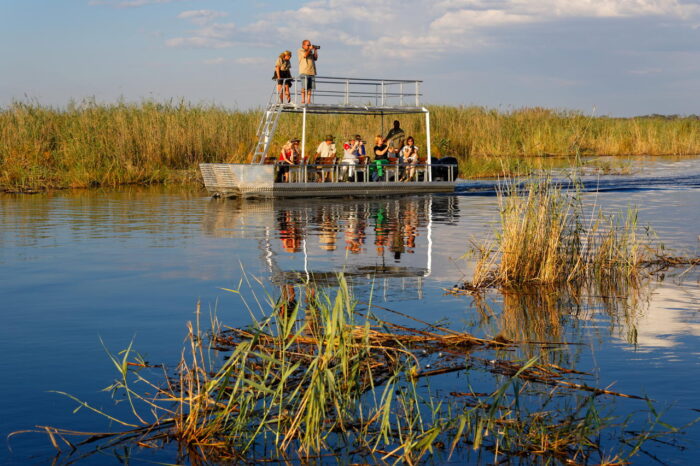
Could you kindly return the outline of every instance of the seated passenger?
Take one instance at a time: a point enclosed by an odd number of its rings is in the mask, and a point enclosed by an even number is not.
[[[336,157],[336,147],[334,143],[334,137],[331,135],[327,135],[323,142],[320,143],[316,152],[315,162],[319,164],[319,158],[327,159]],[[332,169],[324,169],[324,167],[315,167],[319,171],[316,182],[329,181],[332,174]]]
[[[389,148],[386,139],[382,138],[382,136],[378,135],[375,138],[375,145],[373,149],[375,160],[384,160],[388,159],[388,152]]]
[[[409,136],[406,140],[406,144],[401,150],[401,162],[408,165],[405,171],[404,176],[400,181],[408,181],[413,179],[415,175],[416,171],[416,166],[418,159],[418,147],[414,145],[414,140],[412,136]]]
[[[389,148],[386,140],[380,135],[375,136],[375,145],[373,149],[375,158],[371,166],[371,181],[378,181],[383,178],[384,174],[383,166],[388,160],[388,154]]]
[[[344,151],[343,158],[341,162],[344,166],[342,170],[342,178],[347,181],[355,176],[355,171],[354,167],[358,162],[359,156],[366,156],[366,150],[360,135],[355,135],[352,139],[344,143]]]
[[[405,145],[405,134],[404,130],[400,126],[400,122],[396,119],[393,123],[393,127],[387,134],[386,138],[389,149],[388,152],[388,157],[399,157],[401,148]]]
[[[282,147],[279,158],[279,173],[282,174],[282,182],[289,182],[289,170],[290,166],[297,164],[301,161],[301,156],[299,150],[299,144],[300,140],[296,138],[290,140]]]
[[[316,154],[316,158],[320,158],[336,157],[336,147],[334,143],[334,137],[331,135],[327,135],[323,142],[320,143],[317,149]]]

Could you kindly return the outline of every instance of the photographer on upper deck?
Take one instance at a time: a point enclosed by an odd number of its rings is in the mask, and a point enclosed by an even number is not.
[[[309,40],[304,40],[302,43],[302,48],[298,50],[299,62],[299,70],[302,86],[301,94],[302,98],[302,104],[310,104],[311,100],[312,92],[315,86],[314,79],[316,75],[316,67],[315,63],[318,59],[318,51],[321,47],[314,44],[313,46]]]

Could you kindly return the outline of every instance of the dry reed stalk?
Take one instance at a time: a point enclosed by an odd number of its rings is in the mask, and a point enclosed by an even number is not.
[[[583,213],[578,191],[568,195],[548,178],[538,181],[531,180],[523,187],[512,181],[498,192],[501,221],[501,228],[497,235],[494,248],[492,240],[472,248],[477,254],[477,260],[472,281],[454,288],[453,293],[474,292],[493,286],[512,287],[535,285],[560,285],[568,283],[613,282],[620,280],[633,283],[638,280],[644,266],[655,251],[638,238],[636,210],[629,210],[621,223],[616,217],[594,212],[590,214],[591,220],[587,220]]]

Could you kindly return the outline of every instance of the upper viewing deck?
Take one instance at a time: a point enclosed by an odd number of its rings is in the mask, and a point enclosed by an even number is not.
[[[312,104],[301,105],[301,78],[292,78],[291,95],[291,103],[277,104],[283,113],[300,113],[304,112],[316,114],[350,114],[381,115],[419,113],[426,113],[421,101],[422,95],[421,89],[422,81],[416,80],[374,79],[316,76]],[[276,83],[270,104],[278,103]]]

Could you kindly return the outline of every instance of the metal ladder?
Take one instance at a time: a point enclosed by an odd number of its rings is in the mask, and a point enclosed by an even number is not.
[[[267,156],[272,138],[275,132],[276,128],[283,106],[283,104],[277,102],[278,97],[278,93],[273,91],[267,107],[260,121],[256,134],[258,139],[254,151],[252,162],[253,164],[257,163],[262,164]]]

